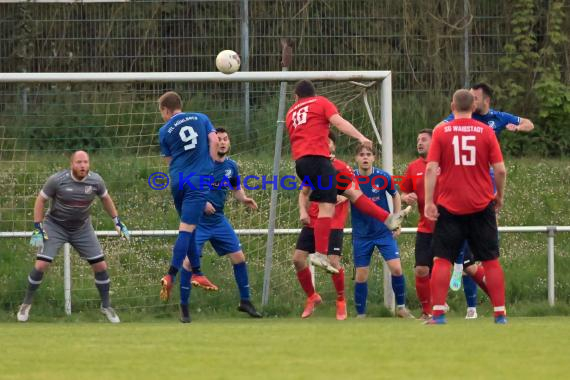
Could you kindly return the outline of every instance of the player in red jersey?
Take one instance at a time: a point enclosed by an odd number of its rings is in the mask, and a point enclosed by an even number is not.
[[[397,214],[390,214],[376,205],[360,191],[354,188],[344,189],[337,186],[336,173],[329,157],[328,136],[331,124],[344,133],[356,139],[365,146],[371,147],[373,143],[365,137],[349,122],[340,116],[335,105],[326,98],[321,96],[317,96],[313,84],[307,80],[302,80],[295,85],[295,102],[288,111],[286,117],[286,124],[290,139],[292,152],[297,174],[302,181],[311,183],[313,189],[309,196],[310,200],[318,203],[319,211],[314,227],[315,243],[315,254],[310,256],[311,262],[316,266],[323,268],[332,273],[338,273],[337,269],[332,266],[326,254],[328,250],[330,230],[338,195],[344,194],[358,209],[368,215],[385,223],[390,230],[396,230],[411,209],[406,209]]]
[[[417,151],[420,157],[408,165],[403,180],[400,185],[400,189],[402,193],[402,200],[409,205],[413,205],[417,203],[420,216],[417,229],[415,245],[415,283],[417,296],[422,306],[422,314],[420,319],[425,320],[431,318],[431,312],[430,270],[433,264],[433,255],[431,246],[434,222],[427,219],[424,214],[425,199],[424,184],[424,179],[427,163],[426,158],[430,147],[432,136],[432,129],[424,129],[419,132],[417,139]]]
[[[300,219],[304,226],[298,238],[293,257],[293,261],[299,282],[307,297],[304,310],[302,314],[302,319],[311,316],[316,306],[322,302],[321,296],[315,291],[310,270],[307,264],[307,257],[315,251],[314,227],[318,216],[319,206],[316,202],[309,202],[309,187],[304,187],[299,194],[299,201]],[[337,293],[336,310],[336,320],[345,320],[347,316],[347,309],[345,297],[345,281],[344,270],[341,265],[340,260],[343,243],[343,231],[348,214],[349,204],[348,199],[339,195],[337,199],[333,218],[332,218],[328,252],[331,265],[339,272],[332,275],[332,280]],[[330,159],[335,170],[349,177],[353,176],[352,169],[344,162],[334,157],[336,138],[332,131],[329,135]]]
[[[450,278],[450,271],[464,241],[467,240],[475,259],[482,262],[485,271],[486,283],[494,309],[495,323],[506,324],[505,293],[504,273],[498,260],[499,254],[496,215],[503,205],[503,201],[506,178],[506,171],[501,151],[496,136],[490,127],[471,118],[475,106],[473,96],[468,90],[459,90],[454,93],[451,105],[455,120],[441,125],[435,128],[430,149],[428,154],[425,178],[425,217],[436,222],[433,236],[432,247],[435,258],[430,282],[433,308],[433,317],[426,323],[433,324],[445,323],[445,304]],[[490,167],[494,168],[497,191],[494,195],[491,179],[488,173]],[[437,182],[438,189],[437,206],[434,202],[434,191]],[[441,174],[436,178],[438,167]]]

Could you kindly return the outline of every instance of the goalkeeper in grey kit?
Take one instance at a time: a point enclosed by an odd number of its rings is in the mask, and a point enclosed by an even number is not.
[[[35,265],[28,277],[28,286],[24,300],[18,311],[17,318],[19,322],[26,322],[29,317],[33,296],[40,285],[44,275],[64,243],[70,243],[80,255],[84,259],[91,265],[94,273],[95,283],[101,298],[101,311],[111,323],[119,323],[120,319],[110,304],[109,294],[110,282],[104,255],[92,225],[89,211],[96,196],[100,198],[106,212],[112,217],[119,236],[125,239],[129,239],[129,231],[119,218],[113,201],[108,193],[104,182],[100,175],[89,171],[89,155],[83,151],[77,151],[71,155],[71,168],[60,171],[48,178],[35,201],[34,210],[34,229],[30,244],[38,249]],[[44,218],[43,212],[47,199],[51,199],[51,205]]]

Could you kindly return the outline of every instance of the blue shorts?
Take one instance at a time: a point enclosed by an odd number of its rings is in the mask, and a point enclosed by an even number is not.
[[[195,238],[198,250],[201,254],[204,245],[206,241],[210,241],[211,245],[219,256],[224,256],[224,255],[241,251],[241,244],[235,232],[225,216],[220,218],[219,223],[213,224],[206,224],[202,223],[197,226]]]
[[[176,209],[180,218],[181,222],[193,225],[198,225],[200,218],[203,213],[207,200],[209,190],[194,190],[185,185],[181,191],[178,187],[178,183],[171,186],[171,191]]]
[[[353,255],[355,267],[369,267],[371,259],[375,247],[377,247],[385,261],[387,261],[400,258],[399,253],[399,249],[396,240],[391,236],[386,236],[376,239],[369,239],[353,238]]]

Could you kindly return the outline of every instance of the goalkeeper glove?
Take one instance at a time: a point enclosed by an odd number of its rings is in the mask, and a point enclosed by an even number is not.
[[[129,240],[130,238],[130,233],[126,226],[122,222],[118,216],[117,216],[113,218],[113,222],[115,223],[115,228],[121,238]]]
[[[44,240],[48,240],[48,236],[46,232],[45,232],[43,228],[43,224],[41,222],[37,222],[35,223],[34,224],[34,230],[30,241],[30,245],[41,249],[44,245]]]

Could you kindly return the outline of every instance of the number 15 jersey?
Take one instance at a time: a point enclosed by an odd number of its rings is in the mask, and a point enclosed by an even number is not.
[[[326,98],[321,96],[310,97],[302,98],[291,106],[286,116],[286,124],[290,139],[293,158],[295,161],[304,156],[312,155],[330,157],[330,152],[328,143],[329,125],[329,118],[338,113],[336,106]]]
[[[209,152],[209,142],[208,135],[216,132],[210,120],[206,115],[199,113],[178,113],[162,126],[159,131],[159,138],[161,151],[161,155],[165,157],[172,157],[169,168],[172,188],[179,183],[180,172],[185,178],[191,175],[189,182],[198,187],[200,184],[200,176],[205,176],[212,175],[214,164]]]
[[[428,162],[438,162],[441,170],[437,183],[438,193],[437,204],[442,206],[452,214],[460,215],[471,214],[483,210],[494,198],[493,189],[489,172],[490,165],[504,161],[495,133],[489,126],[473,119],[458,119],[438,126],[434,129],[430,148],[427,159]]]

